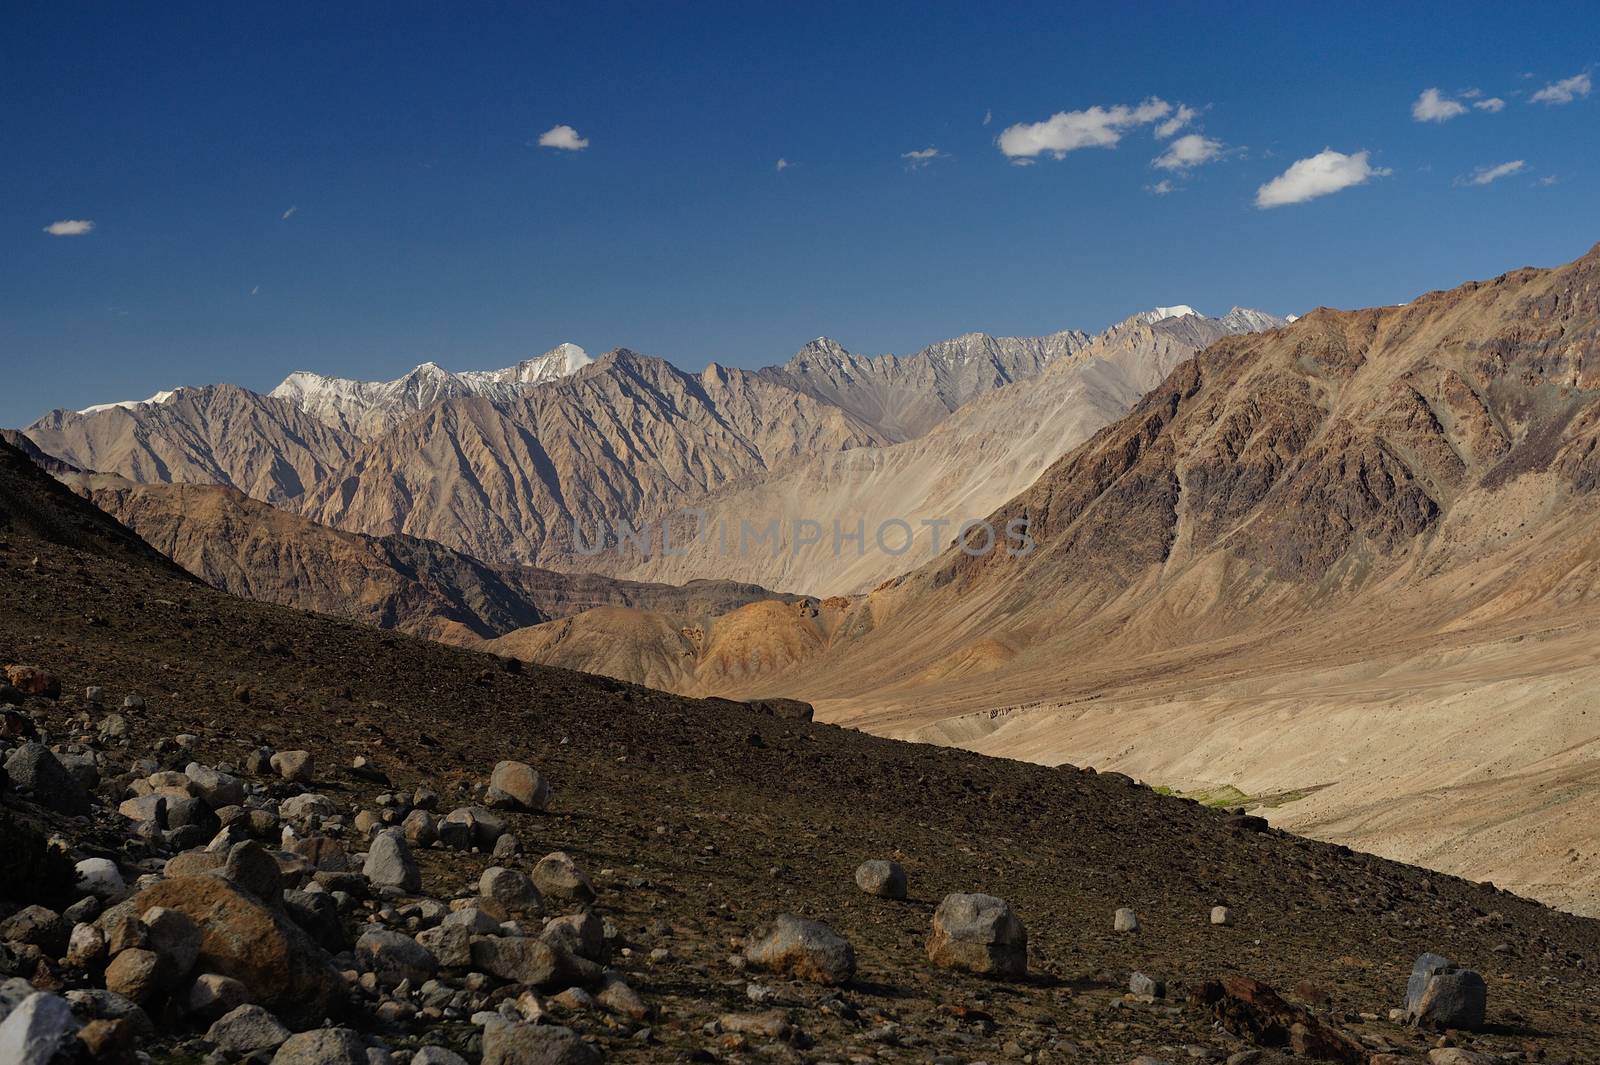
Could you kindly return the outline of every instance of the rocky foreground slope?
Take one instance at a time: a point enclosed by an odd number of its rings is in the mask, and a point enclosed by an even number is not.
[[[1553,1062],[1589,1060],[1600,1041],[1600,927],[1496,890],[1268,830],[1259,820],[1157,795],[1119,776],[1037,766],[887,740],[785,716],[798,708],[695,701],[581,674],[535,667],[224,595],[188,577],[8,448],[0,448],[0,662],[6,664],[4,833],[0,1058],[30,1065],[51,1060],[262,1061],[348,1065],[637,1061],[1146,1061]],[[1465,968],[1426,967],[1408,998],[1407,977],[1426,950]]]

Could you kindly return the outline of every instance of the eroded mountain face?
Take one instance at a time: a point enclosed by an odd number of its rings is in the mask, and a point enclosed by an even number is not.
[[[231,384],[175,389],[158,400],[133,404],[115,404],[80,412],[57,410],[28,426],[25,433],[43,451],[82,469],[119,474],[135,481],[213,483],[233,486],[255,498],[283,506],[298,498],[350,458],[359,445],[359,439],[312,416],[287,400],[261,395]]]

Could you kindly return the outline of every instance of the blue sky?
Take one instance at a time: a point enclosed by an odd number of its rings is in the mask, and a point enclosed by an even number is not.
[[[124,5],[5,5],[0,22],[0,262],[0,425],[21,425],[52,407],[138,397],[176,385],[228,380],[265,390],[294,368],[389,378],[428,358],[454,369],[505,365],[570,339],[595,353],[625,345],[697,369],[712,360],[751,367],[781,360],[820,333],[860,352],[906,351],[968,330],[1023,334],[1102,326],[1147,306],[1185,302],[1213,314],[1239,303],[1282,313],[1386,303],[1526,264],[1556,265],[1600,242],[1600,95],[1589,90],[1600,55],[1600,22],[1593,5],[1189,5],[919,4],[458,6],[410,4]],[[572,147],[540,147],[541,135],[563,124]],[[1152,165],[1183,138],[1180,169]]]

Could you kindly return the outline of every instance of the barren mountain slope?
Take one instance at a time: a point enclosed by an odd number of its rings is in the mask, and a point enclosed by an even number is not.
[[[536,564],[585,570],[574,529],[598,549],[600,530],[613,537],[618,524],[758,470],[773,469],[805,455],[878,443],[882,437],[844,412],[750,373],[713,365],[696,377],[659,360],[619,350],[565,379],[545,384],[510,402],[470,398],[445,401],[368,443],[301,503],[304,513],[325,525],[377,535],[402,532],[431,539],[505,568]]]
[[[918,735],[1046,761],[1069,757],[1136,769],[1149,780],[1197,789],[1231,785],[1248,794],[1327,787],[1276,815],[1340,838],[1473,875],[1493,875],[1590,912],[1600,912],[1594,885],[1600,863],[1585,816],[1600,783],[1600,718],[1588,711],[1596,636],[1600,403],[1600,249],[1557,271],[1525,270],[1383,310],[1314,313],[1283,331],[1222,341],[1179,369],[1130,414],[1063,459],[991,520],[1028,517],[1040,547],[1027,557],[948,555],[855,606],[824,657],[768,687],[816,699],[831,717],[895,735]],[[972,671],[974,652],[998,643],[1009,650]]]
[[[695,519],[680,520],[674,542],[684,547],[670,555],[657,551],[646,559],[636,549],[596,560],[606,571],[634,578],[673,582],[710,574],[816,595],[860,593],[932,559],[946,547],[964,520],[983,518],[1032,483],[1047,466],[1099,428],[1125,413],[1180,362],[1219,338],[1274,320],[1267,316],[1245,321],[1236,310],[1233,318],[1215,319],[1191,314],[1147,322],[1130,318],[1072,351],[1056,354],[1036,377],[983,392],[920,437],[896,445],[824,452],[774,473],[744,478],[689,504],[703,513],[702,537],[694,539]],[[807,521],[818,523],[816,543],[801,544]],[[779,534],[761,543],[760,534],[774,524]],[[843,538],[864,531],[860,540]]]
[[[994,337],[976,332],[943,341],[908,356],[887,355],[870,357],[852,354],[830,338],[822,337],[808,344],[786,364],[761,370],[761,375],[848,411],[896,442],[921,436],[970,400],[987,392],[1032,377],[1089,342],[1089,335],[1073,329],[1041,337]]]
[[[321,829],[421,787],[466,804],[499,758],[533,763],[552,784],[549,812],[503,814],[524,851],[505,863],[526,870],[540,853],[562,850],[591,876],[597,898],[589,905],[611,924],[609,972],[639,993],[652,1015],[643,1021],[583,1006],[575,995],[544,998],[551,1019],[591,1040],[611,1063],[788,1055],[795,1046],[730,1028],[776,1007],[817,1060],[918,1060],[927,1056],[1123,1065],[1136,1055],[1216,1060],[1253,1047],[1247,1028],[1185,992],[1199,981],[1242,971],[1314,1002],[1314,1020],[1364,1042],[1420,1060],[1438,1037],[1390,1022],[1415,956],[1430,949],[1483,972],[1488,984],[1488,1030],[1451,1037],[1473,1053],[1522,1055],[1549,1063],[1587,1060],[1600,1034],[1594,999],[1600,927],[1488,888],[1278,833],[1105,776],[1062,771],[763,716],[721,701],[698,702],[553,668],[509,669],[492,657],[223,594],[171,573],[157,557],[137,564],[63,546],[48,532],[110,522],[0,445],[0,661],[29,663],[60,677],[63,697],[27,696],[23,715],[54,736],[80,735],[102,767],[99,801],[120,802],[137,758],[162,766],[245,766],[257,747],[312,752],[318,775],[305,786],[242,770],[253,802],[279,803],[310,788],[341,812]],[[930,965],[923,947],[935,905],[949,891],[986,891],[1005,898],[1027,928],[1030,979],[1008,984]],[[854,945],[855,978],[834,989],[730,966],[734,944],[781,911],[825,921]],[[336,1022],[380,1037],[400,1055],[432,1042],[475,1055],[480,1028],[432,1020],[417,996],[365,980],[336,1001]],[[423,899],[448,900],[499,858],[459,850],[417,848],[420,888],[340,908],[336,935],[352,936]],[[161,865],[165,840],[132,838],[127,820],[103,806],[93,819],[58,816],[8,791],[0,802],[83,854]],[[156,1061],[192,1058],[205,1024],[153,1008],[154,1030],[136,1036]],[[911,897],[897,903],[861,893],[851,875],[863,858],[895,856],[908,871]],[[90,684],[144,697],[117,744],[91,738],[113,714],[78,695]],[[1149,1006],[1124,997],[1133,970],[1166,982],[1168,998]],[[467,994],[465,1013],[511,1001],[519,989],[500,980]],[[1138,911],[1139,934],[1114,934],[1110,915],[1120,905]],[[379,784],[346,769],[357,755],[388,778]],[[1216,904],[1231,907],[1232,925],[1209,923]],[[353,832],[320,853],[362,846]],[[1296,1060],[1269,1048],[1262,1065]],[[305,867],[289,864],[285,884],[296,885]]]
[[[350,457],[360,442],[352,435],[324,424],[292,403],[226,384],[175,390],[159,402],[106,406],[84,413],[57,409],[26,428],[26,433],[42,451],[82,469],[118,474],[138,482],[224,483],[270,503],[296,497]]]
[[[708,580],[679,587],[536,569],[498,571],[468,555],[407,535],[373,537],[331,529],[293,512],[277,509],[224,486],[138,484],[110,474],[60,473],[62,481],[134,531],[189,572],[216,588],[244,597],[310,610],[467,646],[521,628],[602,605],[638,606],[655,610],[721,613],[773,594],[758,587]]]

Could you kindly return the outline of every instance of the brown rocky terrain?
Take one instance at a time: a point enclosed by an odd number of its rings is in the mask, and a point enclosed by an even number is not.
[[[466,554],[406,534],[377,537],[335,530],[248,497],[236,489],[216,485],[139,484],[114,475],[59,470],[57,477],[205,583],[239,596],[329,614],[452,643],[471,645],[524,627],[601,606],[616,605],[714,616],[772,595],[765,589],[723,581],[696,581],[682,587],[536,569],[497,570]]]
[[[684,1060],[1069,1061],[1296,1060],[1457,1063],[1591,1060],[1600,1035],[1595,1002],[1600,926],[1494,889],[1270,830],[1255,820],[1158,794],[1119,778],[914,745],[549,668],[510,669],[498,658],[222,594],[188,577],[7,447],[0,448],[0,661],[8,665],[5,806],[16,851],[48,873],[61,863],[27,826],[49,832],[91,879],[77,888],[4,870],[0,1047],[27,1046],[26,1065],[55,1056],[123,1061],[133,1045],[160,1062],[206,1058],[427,1065]],[[1481,974],[1487,1008],[1478,1020],[1463,973],[1420,978],[1417,1028],[1402,1016],[1413,959],[1431,949]],[[1447,1006],[1459,1026],[1444,1035],[1425,1026]]]

